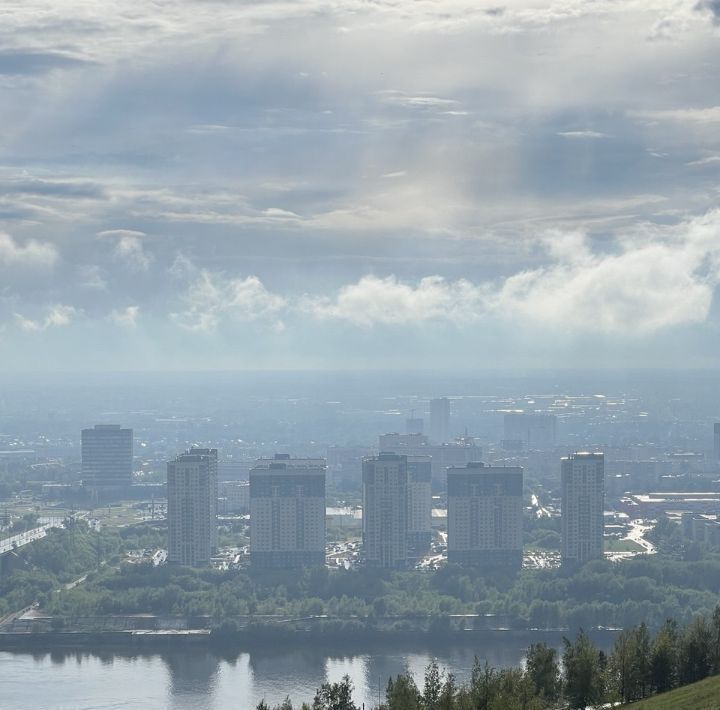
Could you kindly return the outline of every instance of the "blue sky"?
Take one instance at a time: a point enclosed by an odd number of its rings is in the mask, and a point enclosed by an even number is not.
[[[5,369],[395,368],[715,366],[720,345],[717,294],[720,281],[720,6],[714,1],[647,0],[381,1],[339,0],[236,2],[218,0],[99,3],[76,0],[27,0],[4,3],[0,37],[0,353]]]

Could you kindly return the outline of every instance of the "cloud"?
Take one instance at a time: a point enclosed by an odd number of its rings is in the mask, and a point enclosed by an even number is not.
[[[713,22],[716,24],[720,24],[720,0],[702,0],[696,4],[696,10],[709,12],[712,17]]]
[[[55,328],[68,326],[82,314],[82,311],[70,305],[56,304],[49,307],[44,318],[35,320],[27,318],[18,313],[15,314],[16,321],[21,329],[30,332],[44,331],[50,328]]]
[[[720,163],[720,155],[714,155],[692,161],[686,163],[687,166],[703,166],[712,165]]]
[[[700,124],[711,124],[720,122],[720,106],[712,106],[701,108],[683,108],[656,110],[634,110],[629,112],[629,116],[647,121],[654,121],[690,122]]]
[[[701,323],[707,319],[715,290],[720,283],[720,214],[719,210],[680,225],[666,233],[651,229],[625,235],[614,253],[594,253],[586,235],[578,232],[549,232],[539,240],[549,258],[547,266],[520,271],[495,284],[489,282],[476,285],[464,279],[451,282],[439,276],[427,276],[415,284],[403,283],[394,276],[382,278],[367,275],[356,283],[342,287],[334,298],[306,297],[300,307],[319,320],[338,320],[365,327],[377,325],[416,325],[431,321],[443,321],[461,325],[482,319],[544,329],[607,333],[634,337],[646,335],[673,326]]]
[[[189,330],[204,331],[214,331],[224,320],[237,321],[254,321],[264,319],[277,319],[277,315],[286,307],[288,303],[284,297],[270,292],[256,276],[249,276],[245,278],[229,278],[218,272],[201,269],[196,278],[189,286],[182,299],[185,305],[184,310],[170,314],[171,318],[182,327]]]
[[[53,198],[75,198],[98,199],[105,197],[105,191],[103,186],[92,182],[81,180],[51,180],[32,178],[34,179],[13,179],[0,182],[0,195],[29,195]]]
[[[333,319],[342,320],[359,326],[392,325],[406,324],[413,325],[432,320],[448,320],[459,322],[478,317],[485,309],[484,303],[487,295],[485,288],[476,286],[465,280],[450,282],[437,275],[423,278],[417,285],[402,283],[394,276],[384,277],[366,276],[356,283],[342,287],[335,299],[306,297],[300,306],[303,310],[322,320]]]
[[[111,321],[117,325],[124,327],[134,328],[137,324],[137,320],[140,310],[139,306],[129,306],[121,310],[113,310],[109,316]]]
[[[58,252],[52,244],[31,239],[24,245],[20,245],[8,234],[0,232],[0,266],[26,266],[46,268],[52,267],[58,259]]]
[[[63,52],[51,51],[40,51],[17,49],[0,50],[0,75],[30,75],[43,74],[56,69],[72,69],[94,64],[94,62],[86,58]]]
[[[557,135],[568,138],[588,138],[593,139],[608,138],[607,134],[600,132],[592,130],[578,130],[574,131],[560,131]]]
[[[145,252],[142,241],[146,234],[140,231],[121,229],[98,231],[98,237],[111,238],[116,238],[117,242],[113,252],[114,258],[125,263],[132,271],[147,271],[153,259],[152,255]]]

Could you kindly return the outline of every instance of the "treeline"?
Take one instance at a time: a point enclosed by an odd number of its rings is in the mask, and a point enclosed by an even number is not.
[[[331,618],[360,621],[367,627],[382,618],[384,629],[394,622],[399,630],[417,627],[421,618],[452,630],[462,625],[486,625],[493,622],[486,615],[495,615],[501,624],[520,629],[570,629],[603,627],[626,628],[644,621],[655,630],[669,617],[687,624],[694,614],[709,614],[717,603],[720,586],[720,555],[706,555],[703,560],[689,561],[658,555],[615,563],[598,559],[579,570],[525,570],[512,576],[450,565],[433,572],[387,572],[367,569],[347,570],[313,569],[271,572],[199,570],[166,566],[157,568],[129,565],[101,574],[83,586],[54,596],[46,611],[66,617],[130,613],[148,613],[211,617],[216,626],[235,617],[277,615],[294,618],[325,615]],[[460,619],[451,615],[477,615]]]
[[[720,672],[720,605],[709,619],[699,615],[686,627],[680,629],[675,621],[666,621],[654,636],[644,623],[620,633],[610,654],[599,650],[583,630],[572,640],[564,639],[561,658],[557,650],[544,644],[533,644],[528,648],[525,668],[495,669],[476,660],[469,682],[458,685],[453,675],[441,672],[435,662],[427,667],[422,688],[418,687],[409,672],[388,680],[384,702],[376,710],[547,710],[561,707],[575,709],[594,708],[609,704],[632,702],[688,684]],[[347,676],[341,682],[324,684],[317,692],[311,704],[304,703],[300,710],[359,710],[352,699],[353,685]],[[288,697],[276,710],[293,710],[292,702]],[[264,701],[257,706],[257,710],[271,710]]]
[[[64,527],[49,530],[47,536],[22,547],[3,558],[3,572],[0,576],[0,616],[23,608],[37,601],[42,606],[48,606],[56,593],[67,583],[98,568],[101,562],[119,553],[122,547],[122,539],[115,533],[105,531],[97,532],[91,531],[85,521],[69,518],[64,523]]]

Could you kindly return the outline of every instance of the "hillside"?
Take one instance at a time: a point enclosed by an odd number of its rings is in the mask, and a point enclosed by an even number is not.
[[[641,702],[630,705],[634,710],[720,710],[720,675],[662,694]]]

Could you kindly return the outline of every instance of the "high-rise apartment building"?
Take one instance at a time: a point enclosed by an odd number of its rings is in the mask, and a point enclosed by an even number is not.
[[[432,462],[430,456],[407,456],[408,478],[408,538],[409,552],[414,556],[419,556],[425,553],[430,548],[432,537],[432,499],[431,486]]]
[[[99,424],[90,429],[83,429],[81,433],[81,473],[83,485],[90,488],[113,487],[125,487],[131,485],[133,470],[133,433],[132,429],[123,428],[119,425]]]
[[[217,545],[217,517],[218,495],[217,472],[217,449],[192,448],[167,463],[168,512],[168,527],[169,531],[168,562],[190,566],[203,566],[209,564],[211,555]]]
[[[714,423],[714,445],[713,449],[714,453],[714,457],[716,461],[720,461],[720,423]]]
[[[363,542],[364,556],[368,566],[400,569],[408,566],[408,531],[409,481],[407,456],[390,453],[381,453],[377,456],[363,459]]]
[[[562,560],[563,564],[579,564],[591,559],[602,558],[604,541],[604,455],[600,453],[585,453],[576,453],[561,459],[561,466]]]
[[[522,566],[523,548],[523,469],[519,467],[488,466],[479,462],[472,462],[463,467],[450,467],[447,472],[448,492],[448,561],[464,564],[511,567],[518,569]]]
[[[327,467],[324,459],[294,459],[286,454],[277,454],[271,459],[259,459],[250,471],[250,554],[252,566],[262,568],[296,568],[306,566],[322,566],[325,562],[326,527],[326,507],[325,488]]]
[[[450,400],[445,397],[437,399],[432,399],[429,404],[430,410],[430,430],[429,435],[432,442],[438,444],[446,443],[449,439],[450,421]]]

